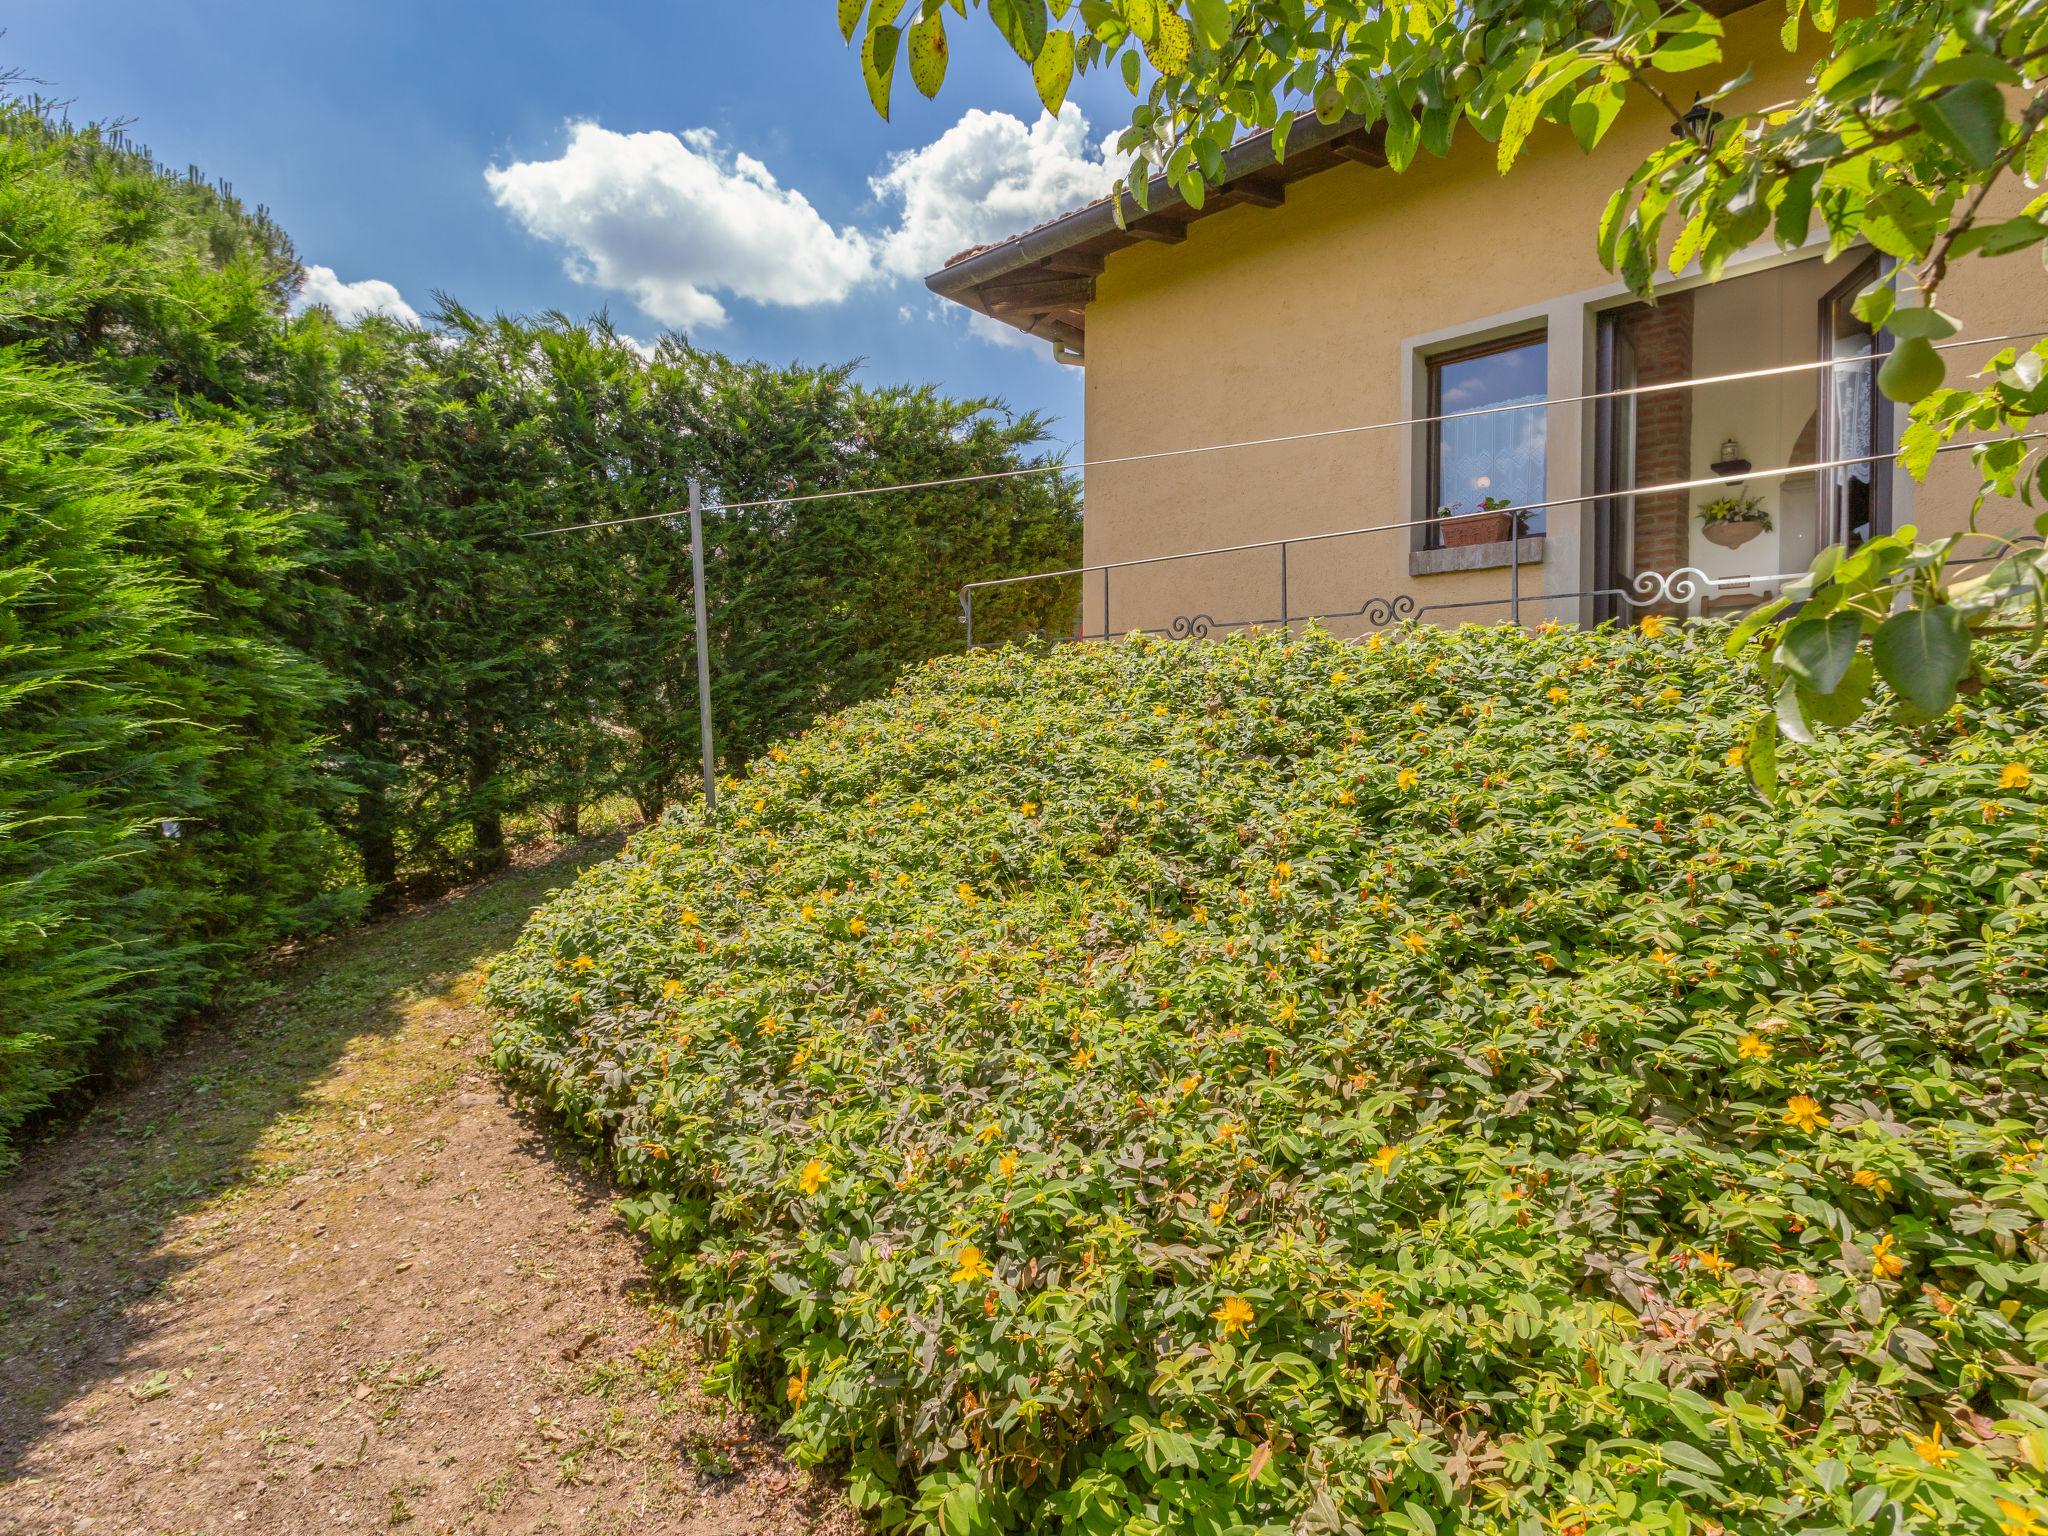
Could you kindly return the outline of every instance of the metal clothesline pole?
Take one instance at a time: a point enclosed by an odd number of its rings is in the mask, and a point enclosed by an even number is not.
[[[699,480],[692,476],[688,481],[688,513],[692,564],[696,662],[703,784],[707,817],[715,817],[717,810],[717,794],[711,694],[701,488]]]

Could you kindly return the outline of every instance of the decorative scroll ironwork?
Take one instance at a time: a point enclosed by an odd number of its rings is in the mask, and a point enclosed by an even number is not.
[[[1761,574],[1724,578],[1712,578],[1699,568],[1687,566],[1668,572],[1642,571],[1632,577],[1627,588],[1618,590],[1617,595],[1632,606],[1649,606],[1657,604],[1681,605],[1733,591],[1749,593],[1759,584],[1780,585],[1797,577],[1790,574]]]
[[[1208,638],[1213,629],[1220,627],[1232,627],[1221,623],[1209,614],[1175,616],[1166,631],[1174,639]]]
[[[1411,594],[1398,594],[1390,598],[1384,597],[1369,597],[1362,606],[1352,614],[1331,615],[1331,617],[1360,617],[1373,627],[1384,627],[1413,618],[1417,611],[1416,599]]]

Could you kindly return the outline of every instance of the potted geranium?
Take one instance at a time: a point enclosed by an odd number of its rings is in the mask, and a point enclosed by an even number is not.
[[[1447,547],[1461,547],[1505,541],[1521,532],[1521,515],[1512,510],[1512,503],[1506,498],[1488,497],[1480,501],[1474,513],[1460,515],[1450,506],[1439,508],[1437,516],[1444,520],[1441,530],[1443,544]]]
[[[1770,515],[1757,495],[1726,494],[1718,497],[1701,507],[1698,512],[1704,538],[1724,548],[1736,548],[1772,527]]]

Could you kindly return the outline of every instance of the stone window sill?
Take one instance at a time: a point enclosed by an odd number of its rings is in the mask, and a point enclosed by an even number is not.
[[[1545,542],[1544,535],[1524,535],[1519,541],[1519,554],[1514,549],[1515,541],[1505,540],[1466,546],[1411,550],[1409,557],[1409,572],[1412,577],[1448,574],[1507,567],[1518,561],[1521,566],[1534,566],[1543,564]]]

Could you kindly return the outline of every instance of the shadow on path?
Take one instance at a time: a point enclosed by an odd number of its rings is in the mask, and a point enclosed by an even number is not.
[[[0,1483],[17,1473],[25,1454],[60,1410],[106,1377],[147,1368],[153,1310],[146,1306],[209,1252],[204,1231],[164,1240],[175,1222],[206,1207],[304,1178],[329,1157],[313,1107],[338,1060],[367,1036],[390,1035],[422,1004],[446,992],[515,937],[528,914],[546,895],[618,845],[608,838],[578,845],[431,904],[318,944],[274,967],[269,999],[194,1029],[151,1061],[138,1082],[108,1091],[83,1119],[52,1131],[0,1185]],[[449,1061],[443,1088],[470,1062]],[[423,1085],[394,1083],[394,1092],[420,1093]]]

